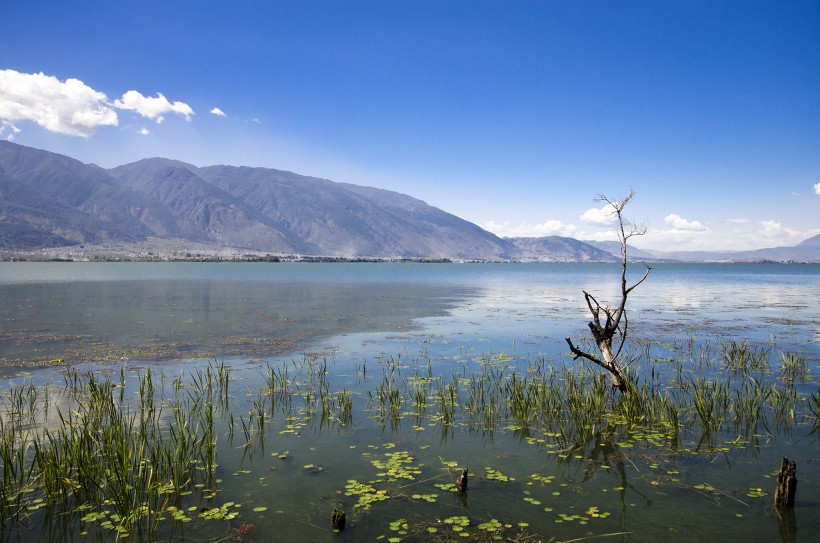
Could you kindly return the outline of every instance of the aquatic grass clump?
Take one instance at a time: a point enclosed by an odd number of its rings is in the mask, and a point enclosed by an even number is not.
[[[781,378],[789,382],[800,383],[807,381],[810,374],[808,363],[805,357],[793,352],[782,352],[779,357],[780,365],[780,372]]]
[[[65,378],[66,386],[55,399],[57,416],[51,418],[34,408],[20,409],[17,392],[13,390],[5,398],[4,412],[0,415],[3,500],[0,504],[0,520],[19,521],[36,510],[30,504],[37,502],[60,511],[83,511],[83,522],[115,531],[123,537],[134,532],[148,538],[153,533],[168,507],[197,484],[212,485],[217,465],[217,441],[215,427],[214,404],[221,401],[228,380],[226,368],[210,368],[193,372],[183,395],[177,388],[172,399],[164,400],[157,397],[150,369],[139,376],[139,399],[133,404],[125,395],[125,376],[121,371],[119,383],[91,372],[81,374],[69,371]],[[33,387],[28,396],[37,397]]]
[[[820,428],[820,389],[811,393],[808,397],[803,400],[810,415],[812,424],[814,428]]]
[[[745,374],[751,371],[764,372],[769,371],[769,357],[771,350],[771,346],[760,346],[756,348],[750,347],[745,339],[741,341],[732,340],[727,343],[721,345],[720,350],[724,366],[728,371]]]
[[[694,377],[689,380],[688,385],[685,389],[689,394],[691,405],[695,412],[701,428],[704,432],[708,433],[720,427],[725,421],[731,403],[730,381],[726,380],[722,382]]]

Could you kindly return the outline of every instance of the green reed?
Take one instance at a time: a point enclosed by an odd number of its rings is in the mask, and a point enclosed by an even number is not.
[[[813,392],[806,398],[803,401],[809,414],[812,419],[812,424],[815,429],[820,428],[820,390],[818,390]]]
[[[149,538],[174,495],[178,496],[200,481],[210,481],[216,469],[217,441],[215,432],[214,407],[228,382],[227,369],[217,370],[210,368],[195,370],[188,378],[189,386],[176,388],[174,398],[158,400],[152,373],[148,371],[139,376],[137,401],[133,402],[125,392],[127,387],[125,373],[120,370],[118,383],[91,373],[66,372],[55,418],[37,408],[38,391],[32,386],[12,389],[3,399],[3,411],[0,415],[0,453],[2,480],[0,518],[3,522],[18,521],[39,507],[31,505],[41,503],[50,508],[84,513],[84,522],[93,522],[105,515],[108,528],[122,535],[137,533]]]
[[[760,372],[769,370],[769,357],[771,350],[770,346],[761,346],[756,348],[750,347],[745,339],[741,341],[732,340],[722,345],[720,350],[724,366],[729,371],[746,374],[751,371],[756,371]]]
[[[805,357],[795,353],[789,352],[781,352],[779,358],[780,374],[782,379],[791,382],[804,382],[808,380],[810,373],[807,361]]]
[[[247,455],[262,444],[272,425],[281,425],[281,433],[297,433],[302,426],[350,428],[358,407],[379,426],[397,432],[409,417],[414,427],[439,425],[443,442],[461,427],[490,436],[500,428],[512,430],[519,439],[536,444],[568,461],[577,456],[604,455],[617,462],[617,449],[639,442],[675,450],[687,439],[713,451],[717,434],[737,436],[738,444],[756,434],[805,423],[818,428],[820,392],[805,389],[811,378],[805,358],[794,353],[779,353],[780,373],[771,373],[772,346],[755,347],[743,341],[716,346],[683,340],[664,350],[664,358],[654,358],[659,349],[646,343],[629,355],[629,390],[616,395],[594,366],[545,359],[520,360],[500,355],[440,364],[426,353],[414,358],[404,355],[378,359],[375,364],[357,366],[354,389],[335,388],[332,364],[320,356],[267,367],[260,387],[246,390],[251,409],[235,417],[236,404],[227,391],[232,381],[230,368],[222,364],[203,366],[175,378],[142,371],[131,385],[123,369],[112,378],[69,370],[64,373],[62,387],[35,387],[30,384],[10,388],[2,397],[0,413],[0,523],[25,521],[37,499],[53,512],[80,511],[84,523],[149,540],[175,505],[196,486],[214,490],[220,449],[217,427],[221,416],[227,425],[229,442],[241,430]]]

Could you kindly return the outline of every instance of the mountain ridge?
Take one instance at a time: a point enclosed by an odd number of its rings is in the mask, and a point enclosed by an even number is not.
[[[219,165],[199,167],[178,160],[154,157],[107,169],[52,152],[0,140],[0,251],[7,252],[69,246],[144,243],[148,240],[162,240],[165,245],[195,246],[214,251],[231,250],[346,258],[403,258],[493,261],[582,262],[619,262],[621,246],[616,242],[582,241],[567,237],[503,238],[409,195],[383,189],[338,182],[270,168]],[[629,260],[666,261],[820,261],[820,235],[794,246],[735,252],[671,252],[643,251],[630,246]]]

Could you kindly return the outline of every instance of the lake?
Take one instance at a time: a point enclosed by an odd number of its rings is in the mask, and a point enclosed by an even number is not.
[[[602,537],[609,541],[816,541],[820,533],[813,511],[820,501],[817,435],[818,362],[820,358],[820,265],[658,264],[630,297],[628,357],[639,380],[658,402],[632,405],[598,385],[597,370],[569,357],[565,336],[582,343],[589,335],[583,291],[613,302],[620,286],[617,264],[216,263],[0,263],[0,370],[5,381],[6,425],[23,389],[38,396],[30,427],[48,429],[77,403],[87,371],[111,381],[119,410],[129,413],[150,369],[162,428],[185,426],[167,415],[184,405],[194,425],[202,405],[214,406],[214,466],[208,477],[192,476],[188,486],[163,491],[169,498],[158,503],[151,537],[161,540],[328,541],[581,541]],[[3,524],[6,540],[114,540],[119,519],[109,504],[80,504],[76,494],[60,507],[47,491],[28,481],[13,497],[31,501]],[[772,505],[775,473],[784,454],[797,462],[798,505],[781,521]],[[472,473],[468,491],[454,492],[453,484],[464,466]],[[332,510],[345,510],[347,523],[341,533],[330,530]],[[630,277],[639,278],[645,267],[630,264]],[[223,388],[201,385],[207,374]]]

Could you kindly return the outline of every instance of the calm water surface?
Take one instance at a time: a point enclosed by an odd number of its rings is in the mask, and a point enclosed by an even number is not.
[[[477,526],[494,518],[504,524],[503,539],[532,541],[573,540],[605,536],[606,541],[818,541],[820,533],[816,512],[820,502],[817,431],[800,425],[782,431],[773,426],[755,433],[756,445],[726,446],[736,435],[688,436],[682,442],[689,452],[635,445],[617,450],[588,443],[571,452],[550,450],[551,439],[509,423],[488,430],[464,423],[446,426],[433,416],[404,415],[389,424],[374,411],[372,395],[388,369],[405,379],[431,368],[434,376],[463,375],[464,380],[487,359],[501,355],[509,367],[525,373],[531,364],[576,365],[567,355],[565,336],[585,340],[587,319],[581,291],[587,290],[601,300],[616,300],[619,267],[605,264],[168,264],[0,263],[0,361],[8,387],[59,380],[59,368],[31,369],[58,359],[86,368],[123,369],[131,387],[147,364],[171,380],[217,358],[232,367],[231,404],[236,420],[254,411],[269,368],[289,368],[292,382],[308,382],[318,367],[326,368],[333,389],[353,393],[353,422],[342,425],[318,419],[296,398],[288,410],[272,410],[266,432],[246,446],[225,425],[220,437],[219,499],[242,503],[242,515],[233,523],[196,522],[159,533],[164,540],[216,540],[233,537],[245,522],[244,541],[406,541],[453,540],[459,534],[444,520],[458,515],[470,518],[468,542],[493,540]],[[797,353],[806,358],[811,378],[799,387],[804,395],[817,390],[820,355],[820,265],[658,265],[630,299],[630,328],[636,352],[647,341],[660,361],[675,346],[689,341],[708,346],[731,340]],[[793,533],[777,522],[770,497],[746,497],[750,489],[774,490],[771,474],[784,454],[797,460],[800,485]],[[420,475],[384,486],[392,497],[366,511],[355,510],[356,497],[345,495],[348,481],[385,481],[384,469],[377,466],[396,452],[408,453]],[[84,541],[81,527],[52,521],[5,533],[8,539],[32,541],[54,538]],[[452,482],[463,464],[475,473],[466,498],[434,486]],[[348,529],[336,535],[329,530],[330,512],[337,507],[348,511]],[[389,525],[401,518],[410,526],[403,535]],[[91,532],[98,540],[113,540],[110,534]],[[631,271],[638,278],[644,271],[638,264]],[[194,495],[187,506],[201,507]]]
[[[306,340],[363,332],[399,332],[414,328],[436,331],[472,342],[477,338],[494,343],[489,349],[509,350],[512,342],[534,343],[553,356],[560,355],[564,335],[584,335],[586,314],[581,291],[587,290],[602,300],[615,299],[619,287],[617,266],[602,264],[296,264],[159,263],[0,263],[0,364],[14,365],[62,359],[68,362],[266,354],[299,350]],[[656,265],[648,281],[633,293],[630,305],[634,335],[659,340],[688,336],[771,341],[816,354],[820,333],[820,265]],[[644,270],[634,266],[636,276]]]

